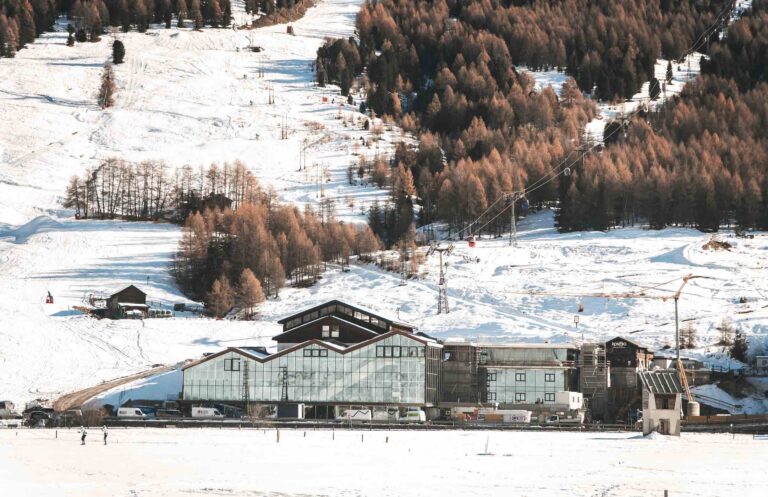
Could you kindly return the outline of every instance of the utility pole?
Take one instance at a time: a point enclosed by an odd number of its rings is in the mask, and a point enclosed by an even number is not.
[[[428,254],[435,252],[439,252],[439,262],[440,266],[439,269],[438,292],[438,314],[449,313],[449,310],[447,294],[447,281],[445,268],[443,262],[443,253],[450,254],[453,249],[453,245],[449,245],[448,247],[441,247],[433,246]]]
[[[506,195],[511,199],[511,212],[510,225],[509,246],[517,246],[516,218],[515,213],[515,204],[519,197],[519,193],[511,193]]]

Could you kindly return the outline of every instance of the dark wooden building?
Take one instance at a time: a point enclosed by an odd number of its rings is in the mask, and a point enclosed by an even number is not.
[[[122,290],[110,296],[107,300],[107,309],[111,318],[116,319],[124,318],[136,313],[137,311],[142,313],[144,317],[148,316],[149,307],[146,302],[146,293],[142,291],[134,285],[130,285]]]
[[[606,359],[612,368],[637,368],[640,370],[647,370],[649,367],[653,358],[653,353],[646,347],[632,340],[622,337],[617,337],[606,342]]]
[[[283,327],[283,332],[272,339],[277,342],[280,350],[312,339],[337,341],[346,344],[351,344],[363,342],[382,334],[392,331],[399,331],[405,333],[414,333],[415,327],[411,325],[391,320],[359,307],[348,304],[338,300],[332,300],[321,305],[307,309],[278,321]]]
[[[605,342],[606,361],[610,367],[610,386],[608,390],[608,400],[607,419],[611,421],[625,422],[637,409],[641,408],[641,392],[638,380],[638,372],[647,371],[651,364],[654,355],[647,347],[633,340],[623,337],[617,337]]]

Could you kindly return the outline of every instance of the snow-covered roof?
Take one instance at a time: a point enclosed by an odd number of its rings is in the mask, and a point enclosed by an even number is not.
[[[237,349],[253,356],[264,358],[270,355],[263,346],[240,346],[242,347],[237,347]]]

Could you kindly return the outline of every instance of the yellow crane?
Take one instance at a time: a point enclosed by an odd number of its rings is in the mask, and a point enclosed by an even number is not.
[[[682,362],[680,358],[680,344],[678,303],[682,294],[682,290],[686,286],[688,282],[694,279],[713,279],[711,277],[689,274],[681,278],[682,282],[678,289],[671,295],[651,295],[642,290],[636,292],[612,293],[599,292],[595,293],[568,293],[546,292],[509,292],[523,295],[542,296],[565,297],[579,297],[617,299],[649,299],[666,301],[670,299],[674,300],[675,308],[675,329],[676,351],[676,363],[681,383],[684,388],[687,397],[690,403],[694,401],[693,395],[690,389]]]

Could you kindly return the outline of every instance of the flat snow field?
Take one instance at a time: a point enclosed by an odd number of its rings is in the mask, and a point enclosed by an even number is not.
[[[764,496],[768,478],[763,464],[768,454],[768,440],[755,440],[750,436],[686,434],[681,438],[659,437],[644,438],[633,433],[433,432],[306,431],[281,431],[279,444],[274,430],[160,429],[111,430],[109,446],[103,446],[99,430],[90,431],[85,447],[80,445],[76,430],[59,431],[57,440],[53,430],[0,431],[0,480],[7,495],[33,495],[37,497],[174,496],[432,496],[484,495],[489,496],[663,496],[665,488],[671,496]],[[487,440],[489,455],[484,455]]]

